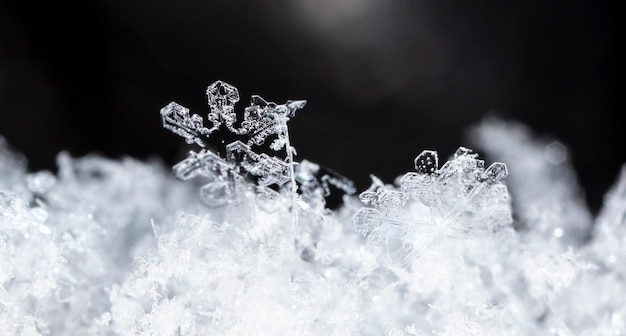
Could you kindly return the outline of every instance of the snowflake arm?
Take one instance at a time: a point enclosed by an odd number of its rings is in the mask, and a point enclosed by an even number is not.
[[[242,134],[246,133],[245,129],[237,129],[233,126],[237,119],[236,113],[234,108],[235,104],[240,100],[238,89],[233,86],[222,81],[216,81],[209,86],[206,91],[210,110],[208,114],[208,120],[213,124],[209,133],[218,130],[221,125],[224,124],[228,130],[236,134]]]
[[[356,232],[366,236],[370,244],[377,246],[388,238],[393,236],[400,237],[405,235],[407,231],[407,219],[401,217],[400,213],[408,199],[407,194],[401,191],[388,190],[378,178],[372,176],[373,183],[369,189],[362,193],[359,197],[364,203],[372,205],[375,208],[362,208],[355,214],[354,221]]]
[[[205,145],[200,137],[209,134],[210,130],[204,127],[202,117],[196,114],[189,116],[189,109],[186,108],[174,102],[172,102],[160,110],[161,112],[163,127],[184,138],[188,144],[195,143],[204,148]]]
[[[271,157],[266,154],[259,154],[251,150],[250,146],[244,144],[240,140],[227,145],[227,159],[249,173],[260,178],[258,183],[262,186],[268,186],[274,184],[280,186],[288,182],[290,178],[288,172],[289,167],[287,163],[282,160],[275,157]]]
[[[199,175],[209,178],[211,181],[216,180],[224,180],[228,174],[235,171],[236,167],[231,163],[226,161],[213,152],[204,149],[198,153],[190,151],[187,158],[174,166],[173,169],[177,178],[183,181],[186,181]]]
[[[272,102],[268,102],[258,95],[253,95],[251,99],[251,105],[245,109],[243,127],[250,137],[247,145],[262,145],[270,135],[275,135],[278,137],[270,146],[272,149],[277,151],[285,147],[288,141],[287,136],[287,123],[289,119],[295,115],[295,111],[304,107],[307,102],[303,100],[291,101],[281,105]]]

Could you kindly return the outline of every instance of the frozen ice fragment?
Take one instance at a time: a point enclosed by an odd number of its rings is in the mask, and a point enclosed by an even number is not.
[[[288,117],[292,117],[295,116],[295,112],[300,109],[304,108],[306,104],[306,100],[296,100],[294,101],[289,99],[285,105],[286,106],[288,110],[287,115]]]
[[[469,156],[473,158],[477,157],[477,154],[473,153],[474,152],[470,149],[465,147],[460,147],[455,151],[454,158],[455,159],[457,159],[463,156]]]
[[[300,184],[301,186],[308,187],[314,187],[318,185],[318,182],[316,176],[320,170],[320,165],[305,159],[299,163],[296,167],[295,173],[296,179]]]
[[[508,174],[507,168],[505,164],[500,162],[495,162],[488,167],[482,175],[482,179],[491,182],[497,182],[505,178]]]
[[[332,171],[328,171],[328,173],[321,176],[320,181],[322,187],[324,191],[324,196],[330,196],[330,190],[329,185],[332,185],[341,190],[345,193],[350,195],[356,193],[356,188],[352,181]]]

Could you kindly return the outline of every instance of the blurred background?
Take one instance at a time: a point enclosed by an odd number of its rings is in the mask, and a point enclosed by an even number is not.
[[[626,133],[618,109],[617,7],[609,2],[573,1],[480,1],[451,3],[413,0],[386,0],[136,1],[31,2],[0,0],[0,135],[28,157],[30,170],[55,169],[55,154],[65,149],[75,156],[95,152],[114,158],[127,155],[143,159],[157,157],[171,165],[190,149],[180,138],[161,127],[159,109],[173,100],[204,116],[207,112],[205,88],[218,78],[240,88],[239,112],[248,104],[251,93],[279,103],[289,99],[308,99],[308,104],[290,123],[291,139],[301,158],[320,163],[355,180],[359,189],[368,188],[370,172],[391,183],[395,177],[413,169],[413,158],[424,149],[435,149],[445,158],[461,145],[470,146],[466,130],[490,113],[527,124],[540,138],[558,139],[566,145],[592,209],[597,210],[607,189],[615,181],[622,163],[626,162]]]

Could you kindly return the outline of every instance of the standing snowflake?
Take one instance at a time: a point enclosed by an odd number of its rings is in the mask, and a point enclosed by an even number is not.
[[[294,204],[297,191],[294,169],[294,156],[296,152],[290,143],[287,122],[295,115],[295,111],[304,107],[307,102],[303,100],[293,101],[280,105],[266,101],[259,96],[252,97],[250,106],[245,109],[244,118],[239,128],[236,127],[237,117],[234,106],[239,100],[239,92],[235,87],[221,81],[216,81],[207,88],[208,103],[210,108],[207,118],[212,125],[208,128],[204,126],[202,117],[196,114],[190,115],[189,109],[173,102],[161,109],[161,114],[164,127],[184,138],[187,143],[206,147],[204,140],[222,127],[235,134],[248,136],[247,144],[239,140],[226,145],[226,159],[205,148],[198,153],[191,150],[187,158],[174,167],[175,175],[182,180],[188,180],[197,176],[202,176],[208,179],[208,183],[201,188],[201,199],[210,206],[219,206],[236,199],[237,181],[242,180],[247,174],[256,177],[259,184],[257,194],[275,199],[279,195],[268,186],[275,185],[280,187],[290,182],[293,201]],[[261,145],[271,134],[277,137],[269,148],[278,151],[285,148],[287,154],[285,159],[254,152],[250,146]]]

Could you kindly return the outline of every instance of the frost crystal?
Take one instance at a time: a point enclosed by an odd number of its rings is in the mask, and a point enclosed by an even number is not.
[[[483,237],[495,232],[502,226],[509,225],[511,221],[506,187],[500,182],[507,174],[506,166],[502,163],[496,162],[484,170],[484,161],[478,159],[477,154],[466,148],[462,147],[457,150],[452,159],[439,168],[437,152],[428,150],[424,151],[415,159],[416,172],[408,172],[401,178],[400,189],[385,186],[375,177],[371,188],[360,195],[361,200],[373,208],[361,208],[354,217],[355,230],[365,236],[372,245],[379,245],[392,237],[402,237],[409,234],[408,241],[412,244],[420,242],[419,248],[426,248],[432,240],[443,236],[456,239],[466,239],[472,237]],[[421,205],[429,208],[420,216],[415,216],[411,209]]]

